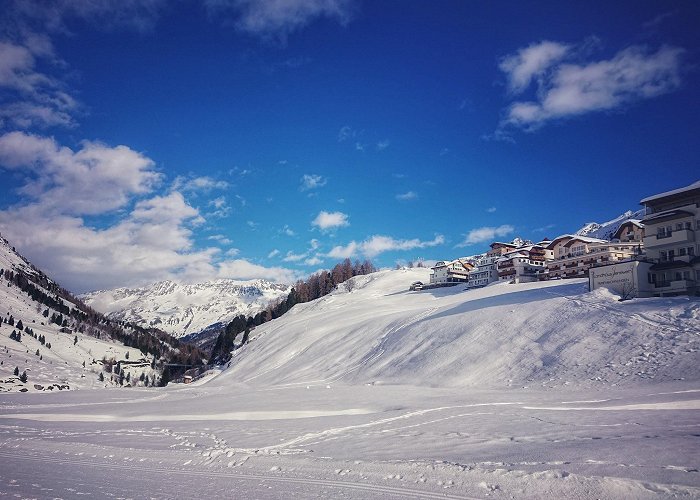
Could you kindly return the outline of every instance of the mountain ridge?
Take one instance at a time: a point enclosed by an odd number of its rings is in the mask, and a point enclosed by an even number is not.
[[[123,287],[110,290],[103,290],[82,294],[81,298],[89,305],[115,319],[140,323],[162,329],[176,337],[182,337],[200,332],[215,324],[224,324],[239,315],[252,316],[264,309],[269,303],[287,295],[292,286],[259,279],[246,281],[221,278],[197,283],[180,283],[170,280],[160,281],[148,286],[136,287]]]

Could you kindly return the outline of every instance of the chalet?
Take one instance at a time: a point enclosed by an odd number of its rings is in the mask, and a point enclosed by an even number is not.
[[[525,245],[505,254],[497,261],[498,279],[501,281],[509,281],[514,283],[531,282],[537,281],[541,279],[546,275],[547,267],[546,262],[547,260],[548,250],[540,245]]]
[[[640,246],[638,242],[611,242],[600,239],[576,235],[563,235],[556,238],[548,245],[547,249],[552,251],[553,260],[547,263],[547,268],[550,279],[564,278],[587,277],[589,269],[595,264],[605,264],[630,259],[640,254]]]
[[[622,242],[636,242],[642,244],[644,236],[644,225],[640,220],[630,219],[621,224],[613,235],[612,240]]]
[[[430,284],[447,283],[457,283],[461,282],[465,283],[468,281],[469,271],[474,268],[473,264],[456,259],[452,261],[438,261],[432,268],[432,272],[430,276]]]

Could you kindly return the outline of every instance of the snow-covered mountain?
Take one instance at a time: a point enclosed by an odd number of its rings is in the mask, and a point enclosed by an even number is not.
[[[161,281],[150,286],[135,288],[122,288],[92,292],[80,297],[90,306],[114,319],[125,320],[140,324],[156,327],[165,331],[176,337],[199,332],[212,325],[226,323],[238,315],[255,315],[267,306],[270,302],[287,295],[290,289],[289,285],[274,283],[264,280],[239,281],[227,279],[220,279],[196,284],[182,284],[171,281]]]
[[[645,209],[641,209],[636,211],[627,211],[621,215],[609,221],[602,223],[591,222],[587,223],[575,233],[576,235],[602,239],[606,240],[610,240],[621,224],[629,220],[641,220],[645,214]]]
[[[116,339],[123,336],[150,335],[129,327],[118,327],[105,321],[104,317],[92,311],[16,252],[7,240],[0,237],[0,327],[0,392],[31,392],[100,387],[119,384],[120,377],[112,369],[113,363],[122,362],[124,377],[128,376],[130,385],[145,385],[147,375],[151,383],[154,375],[161,376],[150,367],[154,356],[145,354],[137,347],[127,347]],[[110,371],[105,373],[105,359],[108,363]],[[139,380],[142,373],[145,379]]]

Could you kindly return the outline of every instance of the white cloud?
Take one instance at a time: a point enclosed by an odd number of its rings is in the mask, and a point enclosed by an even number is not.
[[[350,139],[357,137],[357,131],[346,125],[340,128],[338,135],[338,142],[343,142]]]
[[[99,143],[83,142],[81,150],[75,151],[58,145],[54,139],[17,132],[11,132],[0,137],[0,166],[13,170],[19,170],[31,173],[20,192],[31,199],[44,210],[77,215],[95,215],[124,207],[133,195],[144,195],[161,182],[162,175],[154,170],[154,161],[125,146],[110,147]]]
[[[519,50],[516,54],[505,57],[498,66],[508,77],[510,90],[517,93],[526,89],[530,84],[533,78],[540,76],[554,64],[563,58],[572,49],[569,45],[548,41],[543,41]]]
[[[498,209],[494,206],[493,206],[486,209],[486,212],[491,213],[495,213],[497,210]]]
[[[339,259],[349,258],[361,254],[371,258],[375,257],[380,254],[390,251],[404,251],[437,246],[443,244],[445,240],[442,235],[438,235],[432,240],[426,241],[422,241],[418,239],[394,239],[393,237],[381,235],[375,235],[359,243],[354,240],[344,246],[335,246],[327,255],[327,257]]]
[[[323,231],[330,230],[339,227],[349,226],[348,215],[341,212],[331,212],[321,211],[312,222],[312,225],[317,227]]]
[[[240,254],[240,250],[237,248],[231,248],[227,250],[224,255],[225,255],[228,257],[234,257]]]
[[[365,150],[365,146],[364,144],[360,142],[356,142],[355,145],[355,149],[358,151],[364,152]]]
[[[319,18],[327,18],[335,20],[344,25],[351,20],[355,7],[355,2],[351,0],[204,0],[205,5],[211,15],[219,17],[223,14],[230,13],[234,14],[236,27],[241,31],[264,38],[274,38],[284,42],[291,33],[299,30]]]
[[[514,232],[514,226],[505,224],[497,227],[484,227],[473,229],[465,236],[465,241],[455,246],[459,247],[463,247],[475,244],[492,241],[494,238],[506,236]]]
[[[311,239],[309,242],[309,243],[311,250],[315,250],[319,248],[320,244],[318,240],[316,239]]]
[[[221,180],[217,180],[207,176],[202,176],[187,178],[180,176],[173,181],[172,189],[184,192],[208,192],[215,189],[225,189],[229,187],[229,184],[225,181]]]
[[[280,251],[278,249],[274,249],[267,255],[268,259],[274,258],[275,257],[280,254]]]
[[[518,101],[511,104],[499,130],[509,126],[527,129],[534,129],[548,121],[598,111],[615,109],[629,103],[651,98],[676,90],[681,85],[682,57],[685,51],[681,48],[665,46],[653,53],[644,47],[633,46],[619,52],[611,59],[578,64],[557,62],[538,82],[537,97],[536,101]]]
[[[304,174],[301,179],[300,191],[306,191],[316,189],[325,186],[327,182],[327,179],[319,175],[315,174]]]
[[[386,149],[390,146],[390,141],[386,140],[384,140],[377,142],[376,147],[376,148],[378,151],[382,151]]]
[[[76,292],[124,286],[141,285],[164,279],[193,280],[232,277],[243,279],[263,277],[290,282],[298,277],[296,272],[281,268],[265,268],[242,259],[222,260],[219,248],[196,249],[192,230],[205,222],[198,209],[189,204],[182,192],[170,190],[162,195],[152,193],[162,179],[152,160],[124,146],[111,147],[101,144],[85,142],[77,152],[61,146],[53,139],[14,132],[0,136],[0,168],[21,173],[24,183],[19,190],[20,199],[14,206],[0,211],[0,232],[32,261],[64,286]],[[101,227],[90,227],[83,216],[109,215]],[[211,240],[223,244],[232,243],[223,235],[213,235]],[[238,249],[230,249],[223,256],[230,259],[238,254]]]
[[[418,194],[413,191],[408,191],[408,192],[396,195],[395,198],[400,201],[410,201],[415,200],[418,198]]]
[[[279,232],[288,236],[294,236],[297,234],[287,225],[285,225]]]
[[[304,264],[310,266],[316,266],[322,263],[323,263],[323,259],[318,256],[314,256],[309,258],[304,261]]]
[[[55,0],[48,2],[41,0],[6,0],[3,5],[9,18],[26,29],[26,23],[32,26],[41,25],[46,31],[57,31],[70,32],[65,23],[72,19],[82,19],[102,29],[113,29],[117,27],[125,27],[141,31],[149,30],[153,25],[161,10],[170,3],[165,0]]]
[[[304,273],[281,267],[267,267],[256,264],[244,259],[238,259],[220,263],[217,270],[217,277],[244,280],[263,278],[277,282],[288,283],[293,283],[302,277]]]
[[[0,125],[6,124],[18,128],[61,126],[71,127],[75,125],[73,114],[79,110],[78,102],[66,91],[64,83],[58,79],[36,70],[37,59],[53,59],[53,50],[48,39],[43,39],[45,43],[35,43],[42,38],[34,36],[23,45],[7,42],[0,42]]]
[[[214,234],[216,235],[212,235],[207,238],[209,240],[217,241],[219,243],[224,245],[228,245],[233,243],[233,241],[221,234]],[[232,249],[237,251],[234,254],[238,253],[238,250],[234,249]]]
[[[295,254],[292,252],[290,250],[282,260],[286,262],[296,262],[304,259],[308,256],[307,252],[300,254]]]

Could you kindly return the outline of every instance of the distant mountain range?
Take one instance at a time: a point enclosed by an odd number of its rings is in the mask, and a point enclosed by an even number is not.
[[[136,288],[121,288],[93,292],[80,296],[84,301],[95,309],[106,314],[111,318],[159,328],[176,337],[197,333],[215,325],[224,325],[238,315],[252,316],[263,310],[270,302],[286,296],[291,288],[289,285],[273,283],[265,280],[238,281],[229,279],[220,279],[194,284],[182,284],[167,280],[148,286]]]

